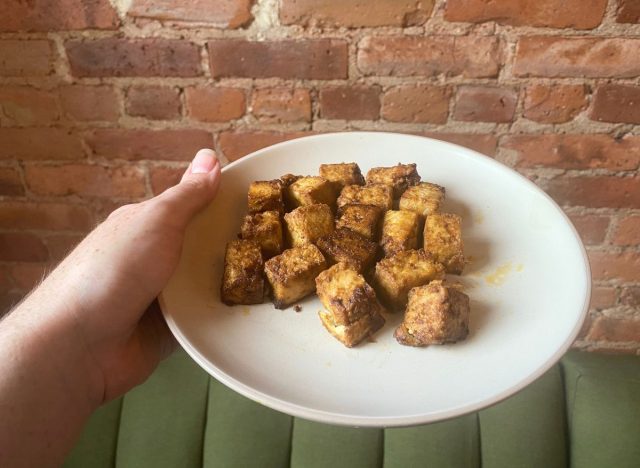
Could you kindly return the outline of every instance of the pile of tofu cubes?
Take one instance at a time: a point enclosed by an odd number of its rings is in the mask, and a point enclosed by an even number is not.
[[[283,309],[316,292],[325,310],[319,313],[321,321],[327,330],[347,347],[354,346],[380,329],[385,323],[383,312],[404,311],[404,320],[394,333],[398,343],[413,346],[448,343],[464,339],[468,335],[469,298],[456,287],[443,281],[445,273],[460,275],[465,265],[460,216],[439,211],[445,196],[445,189],[438,185],[422,181],[414,164],[372,168],[364,179],[357,163],[321,164],[318,176],[297,176],[288,174],[277,180],[252,182],[248,192],[248,212],[243,221],[239,238],[227,243],[221,291],[222,301],[229,305],[262,303],[265,296],[270,295],[276,308]]]

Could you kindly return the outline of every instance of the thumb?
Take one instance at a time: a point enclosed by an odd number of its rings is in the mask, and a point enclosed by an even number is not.
[[[201,210],[214,199],[220,185],[221,173],[220,164],[214,151],[210,149],[201,149],[196,154],[189,167],[186,171],[178,185],[172,187],[161,194],[159,198],[168,204],[176,220],[185,225]]]

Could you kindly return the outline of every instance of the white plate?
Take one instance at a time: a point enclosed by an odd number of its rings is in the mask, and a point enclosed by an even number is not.
[[[590,273],[585,251],[573,226],[554,202],[531,182],[497,161],[462,147],[432,139],[398,134],[357,132],[318,135],[282,143],[256,152],[224,168],[222,186],[217,199],[189,227],[180,264],[160,298],[166,320],[182,347],[209,373],[234,390],[262,404],[293,415],[322,422],[360,426],[398,426],[432,422],[478,410],[510,396],[540,376],[563,355],[577,335],[586,314],[590,293]],[[402,316],[388,315],[387,325],[370,341],[350,350],[344,347],[324,329],[317,314],[321,307],[315,296],[302,301],[302,312],[276,310],[271,304],[229,307],[220,303],[219,290],[226,241],[235,238],[246,210],[246,193],[250,181],[274,179],[285,173],[316,174],[321,163],[353,162],[358,162],[364,174],[370,167],[416,162],[423,180],[446,186],[447,196],[444,210],[462,215],[465,252],[472,260],[461,279],[471,299],[470,335],[466,341],[452,345],[414,348],[398,345],[392,335]]]

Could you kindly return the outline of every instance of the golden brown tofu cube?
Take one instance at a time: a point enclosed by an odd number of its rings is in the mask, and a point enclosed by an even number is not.
[[[378,296],[383,302],[393,309],[400,310],[406,306],[409,292],[414,287],[424,285],[435,279],[441,278],[444,273],[444,267],[429,254],[421,250],[410,250],[400,252],[393,256],[384,259],[377,263],[375,270],[375,285]]]
[[[461,274],[464,268],[466,262],[463,253],[463,243],[461,233],[461,219],[458,215],[447,213],[432,213],[426,217],[424,232],[424,250],[432,254],[434,258],[445,266],[447,273],[456,274]]]
[[[336,228],[343,228],[348,229],[368,239],[373,241],[377,240],[382,209],[380,207],[372,205],[349,204],[342,207],[340,218],[336,221]]]
[[[415,185],[420,181],[420,176],[416,169],[416,164],[404,164],[388,167],[376,167],[369,170],[366,177],[367,184],[383,184],[393,187],[393,194],[394,198],[400,197],[407,187]]]
[[[314,204],[297,208],[284,216],[286,227],[288,240],[293,247],[296,247],[311,243],[315,243],[320,237],[326,236],[332,233],[334,229],[334,221],[331,209],[326,204]]]
[[[326,204],[334,209],[337,196],[333,186],[330,182],[321,177],[313,176],[303,177],[297,180],[290,185],[287,190],[287,200],[292,206],[296,207],[317,204]]]
[[[269,181],[255,181],[250,184],[248,194],[248,209],[249,213],[255,213],[274,210],[281,213],[284,212],[282,182],[279,180],[273,180]]]
[[[390,210],[385,213],[383,221],[381,244],[385,256],[389,257],[401,251],[418,249],[418,237],[420,230],[421,219],[417,214],[411,211],[402,211]]]
[[[286,250],[281,254],[268,260],[265,264],[265,272],[273,293],[273,301],[276,308],[283,309],[315,291],[315,278],[328,267],[325,260],[319,249],[311,243],[303,246]]]
[[[316,279],[316,289],[320,300],[326,310],[319,313],[322,323],[329,332],[346,346],[351,347],[356,345],[382,327],[385,321],[381,314],[382,308],[377,299],[374,291],[366,282],[364,277],[343,263],[338,263],[320,274]]]
[[[249,240],[235,240],[227,243],[224,262],[224,270],[221,288],[221,301],[227,305],[242,304],[257,304],[262,303],[264,294],[263,260],[260,246],[257,242]]]
[[[364,178],[359,167],[356,163],[342,163],[340,164],[321,164],[319,170],[320,176],[332,183],[337,194],[347,185],[364,185]]]
[[[283,188],[285,189],[289,187],[292,184],[303,177],[303,176],[291,174],[289,173],[284,175],[280,178]]]
[[[342,262],[351,268],[360,273],[369,269],[375,262],[377,250],[377,244],[348,229],[337,229],[332,234],[318,239],[316,244],[330,264]]]
[[[378,206],[384,211],[391,209],[393,205],[393,192],[391,187],[383,184],[374,184],[366,186],[350,185],[345,187],[342,191],[337,201],[338,209],[341,214],[342,209],[345,205],[352,204],[361,204]]]
[[[441,204],[445,197],[445,188],[438,185],[425,182],[422,182],[414,186],[408,187],[401,197],[399,203],[399,208],[402,210],[412,211],[424,217],[432,213],[439,211]]]
[[[409,294],[408,303],[403,322],[396,330],[394,336],[400,344],[419,347],[437,344],[451,343],[465,339],[469,332],[469,297],[456,288],[445,285],[442,281],[436,280],[425,286],[413,288]]]
[[[266,211],[266,212],[250,214],[245,216],[241,229],[241,235],[242,239],[253,240],[260,244],[264,257],[267,258],[280,254],[284,248],[283,231],[279,211]]]

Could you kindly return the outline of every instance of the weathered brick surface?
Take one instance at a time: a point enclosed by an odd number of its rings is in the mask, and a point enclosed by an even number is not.
[[[601,176],[586,176],[582,177],[559,177],[550,181],[546,189],[561,205],[582,206],[597,208],[607,207],[612,208],[640,208],[640,176],[629,177]]]
[[[53,231],[65,230],[70,231],[86,231],[91,228],[93,222],[90,210],[85,206],[74,204],[50,203],[43,203],[16,201],[0,201],[0,229],[48,230]]]
[[[158,195],[168,188],[177,184],[180,180],[186,169],[183,167],[165,167],[161,166],[159,167],[154,167],[150,168],[150,182],[152,191],[154,195]]]
[[[77,234],[58,233],[50,235],[43,239],[48,250],[52,262],[59,262],[70,253],[72,249],[80,243],[84,237],[84,235]]]
[[[320,108],[320,117],[327,119],[362,120],[378,120],[380,113],[380,96],[381,90],[379,86],[368,87],[358,86],[341,86],[335,87],[325,88],[321,90],[319,98]]]
[[[207,122],[223,122],[240,118],[245,114],[246,102],[245,91],[237,88],[215,87],[203,87],[191,88],[186,88],[186,104],[188,116],[196,120]]]
[[[49,265],[45,263],[17,263],[9,267],[10,273],[17,288],[24,291],[29,291],[40,283],[50,269]]]
[[[50,42],[46,40],[16,40],[6,39],[0,41],[0,76],[41,76],[48,75],[52,69],[52,48]]]
[[[600,244],[604,241],[610,222],[610,217],[599,215],[588,215],[570,215],[570,218],[580,235],[583,242],[587,245],[595,245]]]
[[[523,0],[499,0],[495,1],[479,0],[447,0],[444,16],[447,20],[478,23],[488,21],[494,21],[498,23],[519,26],[536,26],[558,28],[591,29],[598,26],[601,22],[606,8],[607,0],[539,0],[535,1]]]
[[[132,116],[143,117],[153,120],[166,120],[178,118],[181,112],[180,96],[179,89],[165,86],[140,86],[130,88],[127,93],[126,108],[127,113]]]
[[[600,86],[596,91],[594,96],[592,109],[590,115],[592,119],[599,121],[640,124],[640,86],[608,84]]]
[[[0,123],[12,126],[32,126],[47,125],[55,123],[60,117],[56,96],[51,92],[25,86],[7,86],[5,87],[0,87]]]
[[[365,75],[406,76],[461,75],[469,77],[496,77],[502,62],[502,46],[499,38],[486,36],[479,37],[469,36],[440,36],[422,37],[400,36],[368,36],[360,42],[357,58],[358,67]]]
[[[418,2],[411,0],[377,0],[373,2],[365,0],[318,1],[314,0],[281,0],[280,18],[283,24],[296,24],[304,26],[325,27],[365,27],[388,26],[413,26],[423,24],[429,17],[433,8],[434,0],[426,0]]]
[[[191,129],[150,130],[142,129],[97,129],[87,136],[86,141],[94,155],[111,159],[142,160],[190,160],[199,149],[211,147],[213,143],[212,135],[208,131]]]
[[[516,76],[567,77],[612,77],[627,78],[640,76],[640,54],[636,53],[640,46],[640,39],[580,37],[534,36],[521,38],[518,43],[513,71]]]
[[[496,151],[498,139],[494,134],[468,134],[460,133],[438,132],[424,132],[424,136],[441,140],[463,146],[489,156],[494,156]]]
[[[475,86],[465,86],[458,89],[456,96],[455,109],[453,113],[453,118],[462,121],[509,122],[513,119],[517,102],[517,91],[506,88],[495,88]]]
[[[185,40],[171,39],[137,39],[106,38],[86,41],[71,40],[65,43],[66,50],[72,74],[79,77],[151,77],[155,76],[182,77],[194,77],[202,74],[200,62],[200,52],[198,46],[191,42]]]
[[[78,121],[106,121],[113,122],[117,120],[119,116],[119,109],[118,96],[114,88],[109,86],[93,86],[71,85],[60,88],[59,92],[62,109],[62,111],[66,118]]]
[[[640,320],[605,317],[598,317],[595,321],[589,334],[588,339],[595,341],[622,342],[636,341],[640,333]]]
[[[624,246],[627,245],[636,245],[640,240],[640,216],[636,215],[629,215],[620,219],[615,230],[613,240],[615,244]]]
[[[586,107],[587,103],[586,88],[584,85],[564,85],[556,84],[550,85],[534,84],[526,88],[523,112],[523,117],[535,121],[543,123],[563,123],[571,120]]]
[[[4,0],[2,4],[2,15],[0,15],[0,32],[29,31],[39,31],[43,32],[61,30],[101,29],[116,29],[119,23],[118,17],[116,12],[108,0],[33,0],[29,1],[15,0]]]
[[[252,18],[251,12],[252,0],[191,0],[187,1],[181,0],[133,0],[127,14],[132,17],[149,18],[160,20],[172,20],[186,22],[209,23],[214,26],[225,28],[238,28],[250,22]]]
[[[508,137],[503,146],[513,150],[518,154],[517,165],[521,167],[555,167],[565,169],[587,169],[604,168],[617,171],[624,170],[636,170],[640,164],[640,136],[628,136],[618,139],[609,135],[599,134],[583,135],[559,134],[546,134],[544,135],[519,135]]]
[[[610,308],[615,305],[617,297],[617,293],[616,288],[612,287],[604,286],[593,286],[592,289],[590,307],[597,310]]]
[[[436,123],[446,123],[449,112],[449,102],[451,94],[450,88],[446,87],[426,85],[405,85],[395,87],[387,91],[384,96],[382,104],[382,115],[384,119],[393,122]]]
[[[49,257],[46,247],[39,237],[30,233],[18,233],[8,232],[0,233],[0,261],[23,262],[38,262],[47,261]]]
[[[300,122],[307,122],[311,121],[312,108],[311,105],[311,97],[308,89],[294,88],[260,88],[253,91],[251,99],[251,113],[262,122],[269,123]]]
[[[72,130],[60,128],[44,127],[46,128],[0,128],[0,161],[9,159],[26,160],[54,160],[79,159],[85,156],[80,137]]]
[[[0,195],[10,196],[15,195],[19,196],[24,194],[24,187],[23,187],[19,172],[14,168],[10,167],[0,167]]]
[[[640,307],[640,287],[633,286],[631,287],[627,287],[623,289],[620,295],[620,303],[625,306],[634,307]]]
[[[307,135],[307,132],[294,132],[288,133],[266,132],[221,132],[219,139],[219,144],[224,154],[230,161],[234,161],[248,154],[268,146],[281,142]]]
[[[618,0],[617,2],[618,6],[616,20],[619,23],[640,23],[640,3],[636,0]]]
[[[640,253],[631,251],[621,252],[592,251],[588,252],[593,278],[597,280],[615,279],[624,282],[628,282],[637,280],[637,274],[640,268]]]
[[[222,39],[208,42],[211,72],[214,77],[239,77],[262,78],[275,77],[297,79],[339,79],[347,77],[347,43],[341,40],[323,39],[266,41],[262,42],[237,39]]]

